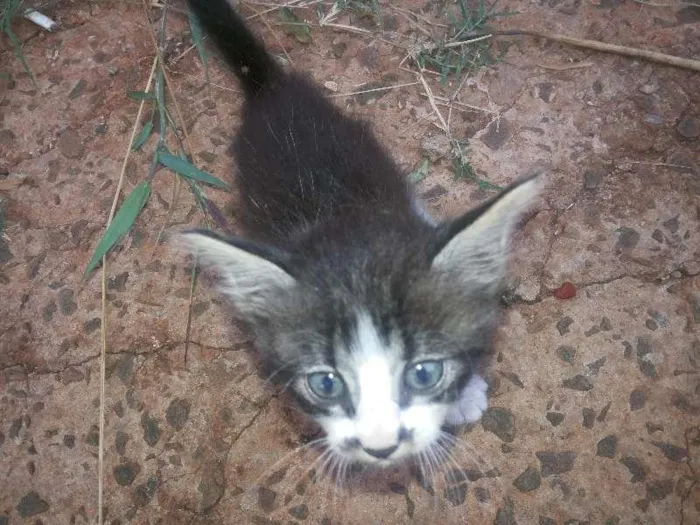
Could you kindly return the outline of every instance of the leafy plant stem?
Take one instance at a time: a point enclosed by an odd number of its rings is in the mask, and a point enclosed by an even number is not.
[[[103,511],[104,489],[104,447],[106,375],[107,335],[107,258],[105,254],[102,259],[101,288],[101,344],[100,367],[100,397],[99,420],[98,475],[98,525],[102,525],[104,521]],[[106,226],[109,227],[115,214],[125,175],[127,163],[131,152],[131,147],[134,141],[145,103],[145,101],[141,101],[134,124],[122,165],[117,186],[108,218]],[[153,62],[145,90],[150,90],[158,61],[156,57]]]

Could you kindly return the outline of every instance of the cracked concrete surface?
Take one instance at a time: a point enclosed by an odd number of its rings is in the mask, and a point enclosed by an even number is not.
[[[136,108],[124,93],[144,86],[153,54],[142,7],[124,2],[58,4],[50,14],[62,23],[59,32],[45,35],[21,21],[16,25],[38,84],[34,88],[6,47],[1,52],[12,79],[0,78],[0,181],[20,181],[11,191],[0,190],[7,227],[0,251],[0,524],[68,524],[96,522],[100,330],[105,322],[108,338],[105,450],[105,523],[275,524],[462,523],[509,525],[694,525],[700,522],[700,80],[697,74],[529,39],[505,39],[495,44],[504,54],[500,64],[474,72],[459,92],[460,101],[491,111],[453,109],[449,122],[454,136],[469,141],[469,157],[478,176],[500,185],[537,168],[547,171],[546,192],[518,233],[506,314],[489,378],[490,408],[482,421],[464,430],[453,460],[424,480],[408,465],[377,473],[357,472],[340,488],[321,476],[314,451],[296,451],[318,432],[259,377],[252,344],[203,275],[196,289],[187,361],[184,356],[190,285],[188,259],[154,238],[173,207],[171,230],[199,221],[195,204],[185,192],[173,203],[171,175],[162,170],[155,178],[153,195],[135,227],[110,257],[106,319],[102,319],[99,276],[81,277],[104,225]],[[498,5],[521,13],[499,20],[499,27],[545,30],[693,57],[700,56],[700,11],[692,6],[658,7],[627,1],[510,1]],[[207,88],[194,52],[170,65],[198,164],[222,178],[234,177],[228,148],[239,105],[235,84],[217,64],[212,64],[212,88]],[[398,84],[415,77],[399,68],[401,51],[374,37],[315,29],[312,47],[279,37],[297,66],[346,93],[391,73]],[[424,137],[439,134],[417,85],[365,97],[337,98],[338,104],[369,120],[407,173],[422,160]],[[470,182],[453,180],[449,159],[437,157],[418,189],[435,215],[454,215],[491,195]],[[186,19],[174,9],[168,26],[173,57],[186,48]],[[128,189],[146,176],[151,151],[134,153],[125,175]],[[415,34],[400,12],[384,5],[384,24],[404,34]],[[399,2],[434,20],[436,11],[418,2]],[[572,282],[577,296],[562,301],[554,291]],[[457,87],[430,80],[436,94],[450,96]],[[210,191],[211,198],[234,213],[225,195]],[[275,50],[281,48],[262,25],[256,26]]]

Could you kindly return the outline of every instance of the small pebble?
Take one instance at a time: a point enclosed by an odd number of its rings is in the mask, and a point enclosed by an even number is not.
[[[559,288],[554,291],[554,295],[557,299],[564,300],[570,299],[576,297],[576,288],[572,283],[567,281],[562,284]]]
[[[679,122],[676,128],[679,135],[688,140],[692,140],[697,139],[700,135],[700,119],[690,116],[686,116]]]
[[[324,87],[330,91],[336,94],[339,90],[339,86],[337,82],[330,80],[324,82]]]

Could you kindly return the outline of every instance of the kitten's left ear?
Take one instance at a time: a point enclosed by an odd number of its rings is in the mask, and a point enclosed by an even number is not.
[[[185,245],[192,252],[202,258],[205,265],[212,266],[223,279],[221,290],[245,317],[266,316],[275,298],[296,286],[296,280],[285,268],[285,261],[289,258],[287,254],[266,246],[238,239],[227,239],[207,230],[196,230],[182,233],[177,236],[176,243]]]
[[[498,287],[505,276],[508,241],[519,218],[525,210],[532,202],[542,186],[541,176],[535,176],[516,183],[505,190],[498,197],[447,225],[441,233],[442,237],[438,250],[432,261],[432,268],[455,279],[458,284],[482,285],[491,288]]]

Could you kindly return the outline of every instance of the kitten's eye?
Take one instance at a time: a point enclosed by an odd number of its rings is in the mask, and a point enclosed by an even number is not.
[[[308,385],[312,392],[321,398],[326,399],[334,399],[338,398],[344,393],[345,387],[343,380],[334,372],[316,372],[308,375],[307,378]]]
[[[440,361],[423,361],[412,366],[405,372],[405,381],[408,387],[416,391],[426,390],[434,386],[439,382],[443,375],[443,363]]]

